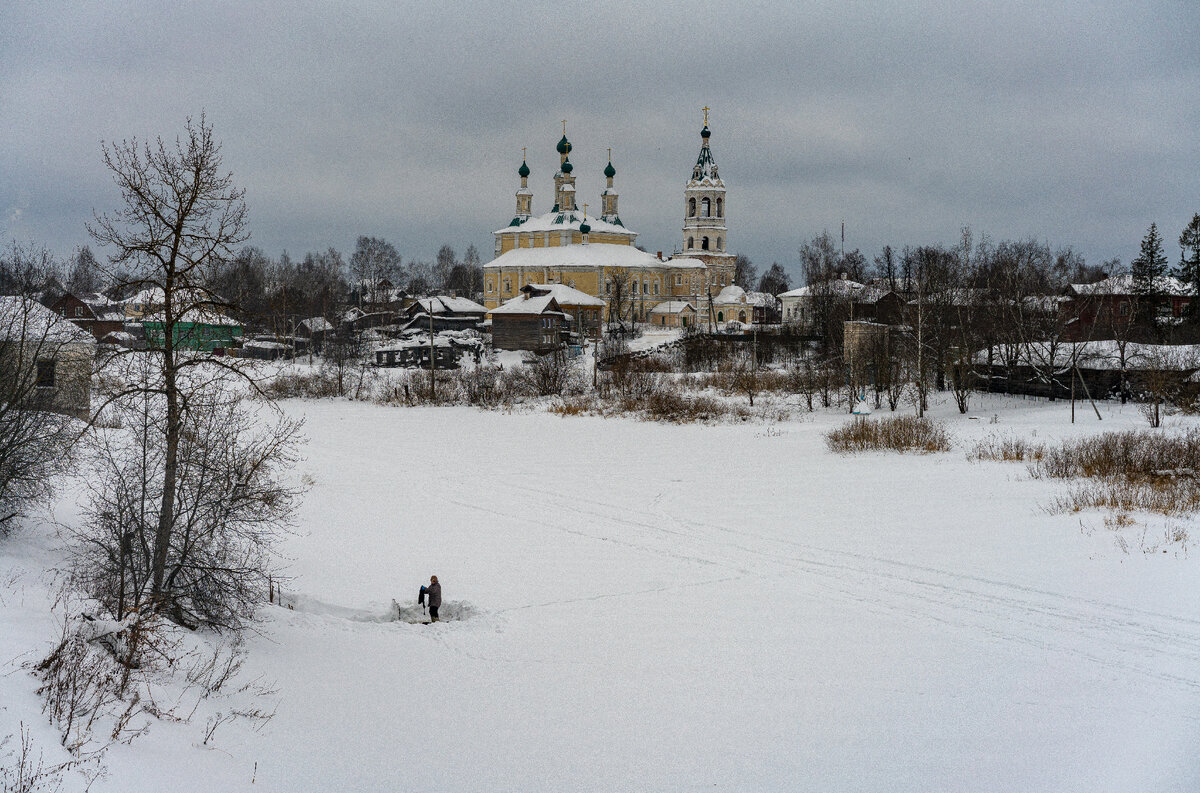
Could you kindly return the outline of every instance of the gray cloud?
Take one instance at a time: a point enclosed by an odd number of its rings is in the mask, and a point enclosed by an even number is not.
[[[176,135],[187,116],[206,111],[237,181],[247,189],[254,243],[273,253],[351,247],[357,234],[385,235],[408,257],[430,258],[442,241],[491,251],[491,232],[510,218],[521,146],[528,146],[536,209],[548,208],[560,119],[567,118],[581,199],[598,205],[607,147],[613,147],[623,216],[649,250],[670,250],[679,243],[683,186],[699,146],[700,106],[712,106],[713,148],[729,190],[730,246],[760,264],[793,263],[801,240],[847,221],[847,244],[872,255],[882,246],[954,241],[963,224],[997,238],[1032,236],[1079,249],[1091,260],[1132,257],[1147,225],[1156,220],[1170,241],[1200,206],[1195,152],[1200,151],[1200,66],[1195,51],[1200,18],[1192,2],[1007,2],[656,4],[459,4],[386,2],[345,5],[100,3],[7,5],[0,11],[1,105],[0,158],[0,235],[43,242],[63,254],[87,241],[84,222],[117,199],[99,156],[99,141]]]

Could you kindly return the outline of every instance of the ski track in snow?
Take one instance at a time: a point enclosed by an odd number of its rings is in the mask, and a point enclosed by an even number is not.
[[[784,568],[776,574],[787,577],[801,573],[824,578],[823,587],[878,613],[894,613],[976,631],[995,639],[1075,656],[1115,671],[1135,673],[1200,693],[1200,620],[1094,601],[1036,588],[858,553],[828,549],[702,521],[690,522],[738,538],[721,544],[684,529],[667,529],[660,523],[623,516],[623,505],[573,495],[570,500],[509,480],[505,486],[537,495],[540,500],[553,502],[556,509],[605,524],[645,532],[642,542],[560,525],[541,517],[537,523],[559,531],[699,564],[726,568],[737,575],[684,586],[700,586],[765,575],[760,570],[764,561]],[[666,591],[679,586],[514,607],[527,608]],[[530,517],[455,500],[456,505],[527,523]],[[687,540],[694,552],[687,554],[645,541],[655,535],[677,547],[680,540]],[[1178,669],[1194,671],[1191,675],[1176,674],[1161,668],[1169,664]],[[1020,625],[1021,629],[997,630],[995,624]],[[1106,648],[1104,655],[1093,652],[1098,645]]]

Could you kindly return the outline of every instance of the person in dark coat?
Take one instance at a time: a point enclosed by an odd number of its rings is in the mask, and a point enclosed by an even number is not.
[[[439,609],[441,605],[441,587],[436,575],[431,576],[429,587],[421,587],[421,594],[427,597],[427,601],[432,622],[439,622]]]

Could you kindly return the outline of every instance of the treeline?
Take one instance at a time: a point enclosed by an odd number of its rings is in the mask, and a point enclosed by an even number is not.
[[[208,288],[230,306],[231,313],[253,330],[287,334],[301,318],[327,316],[347,305],[384,301],[399,290],[410,296],[450,293],[474,298],[483,291],[482,266],[478,250],[471,244],[460,258],[451,244],[442,244],[433,262],[416,259],[405,261],[394,245],[381,237],[360,236],[352,253],[348,257],[333,247],[294,259],[286,250],[274,258],[258,247],[246,246],[214,268]],[[0,257],[0,294],[19,294],[34,289],[44,292],[43,302],[52,302],[64,290],[78,296],[101,292],[113,299],[124,299],[141,288],[141,278],[135,273],[101,264],[88,246],[81,247],[64,263],[44,249],[13,244]]]

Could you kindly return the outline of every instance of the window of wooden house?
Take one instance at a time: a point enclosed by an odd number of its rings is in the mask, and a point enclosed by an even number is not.
[[[83,317],[83,306],[75,306],[75,317]]]
[[[1129,303],[1125,301],[1121,301],[1119,305],[1119,316],[1127,316],[1129,313]]]
[[[38,360],[36,363],[36,386],[39,388],[54,388],[56,384],[56,361],[52,359],[48,360]]]
[[[682,275],[678,274],[677,273],[675,280],[675,285],[677,286],[681,286],[683,282]]]

